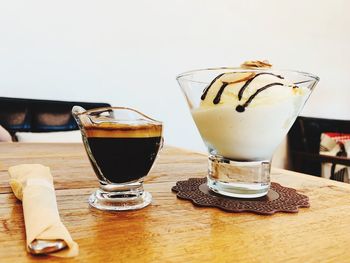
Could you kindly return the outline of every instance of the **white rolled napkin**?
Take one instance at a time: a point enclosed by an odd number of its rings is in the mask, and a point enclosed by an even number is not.
[[[22,201],[26,233],[27,250],[30,243],[36,239],[48,240],[61,239],[67,243],[68,248],[57,252],[51,253],[49,255],[60,257],[72,257],[77,256],[79,252],[79,248],[77,243],[73,241],[68,231],[61,221],[59,216],[52,176],[50,172],[50,168],[39,164],[24,164],[20,165],[9,167],[10,183],[11,187],[16,197]]]

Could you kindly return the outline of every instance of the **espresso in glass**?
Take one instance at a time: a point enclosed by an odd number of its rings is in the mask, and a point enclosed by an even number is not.
[[[112,124],[97,128],[93,126],[89,126],[85,127],[86,131],[87,145],[84,147],[89,147],[91,154],[88,154],[91,163],[97,175],[102,182],[106,181],[112,183],[124,183],[138,180],[147,175],[153,164],[161,145],[161,125],[146,123],[137,125],[125,124]]]
[[[72,112],[81,130],[84,144],[87,154],[93,169],[100,182],[100,188],[90,196],[89,201],[90,205],[102,210],[127,210],[143,208],[151,202],[152,198],[150,194],[143,189],[143,179],[149,172],[152,167],[160,149],[163,141],[162,134],[162,123],[150,118],[139,112],[133,109],[116,107],[95,109],[86,111],[82,107],[74,106]]]

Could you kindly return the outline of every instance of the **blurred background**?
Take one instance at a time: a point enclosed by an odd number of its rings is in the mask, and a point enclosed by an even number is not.
[[[135,108],[165,123],[165,139],[168,144],[199,151],[204,150],[200,137],[193,123],[182,94],[175,80],[177,74],[193,69],[223,66],[237,66],[246,60],[268,59],[275,67],[307,71],[317,75],[322,79],[301,115],[307,116],[340,119],[350,119],[350,80],[349,76],[350,62],[350,15],[350,1],[335,0],[331,1],[321,0],[300,1],[254,0],[243,1],[227,0],[176,0],[82,1],[35,1],[9,1],[1,0],[0,8],[0,96],[26,98],[80,101],[106,102],[116,106],[126,106]]]

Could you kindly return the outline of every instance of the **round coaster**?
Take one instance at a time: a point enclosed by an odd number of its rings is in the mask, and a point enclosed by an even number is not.
[[[277,212],[297,213],[299,207],[310,207],[309,200],[307,196],[297,193],[295,189],[284,187],[277,183],[272,182],[270,189],[267,195],[263,197],[251,199],[246,199],[227,197],[215,193],[208,188],[206,183],[208,179],[204,178],[191,178],[186,181],[179,181],[171,190],[177,193],[177,197],[181,199],[191,200],[196,206],[207,207],[216,207],[228,212],[250,212],[265,215],[271,215]]]

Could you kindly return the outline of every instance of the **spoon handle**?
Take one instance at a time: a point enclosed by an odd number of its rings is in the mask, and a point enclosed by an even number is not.
[[[29,252],[33,254],[46,254],[56,252],[63,249],[67,247],[67,245],[65,241],[60,239],[54,240],[47,240],[35,239],[35,240],[31,242],[28,246]]]

